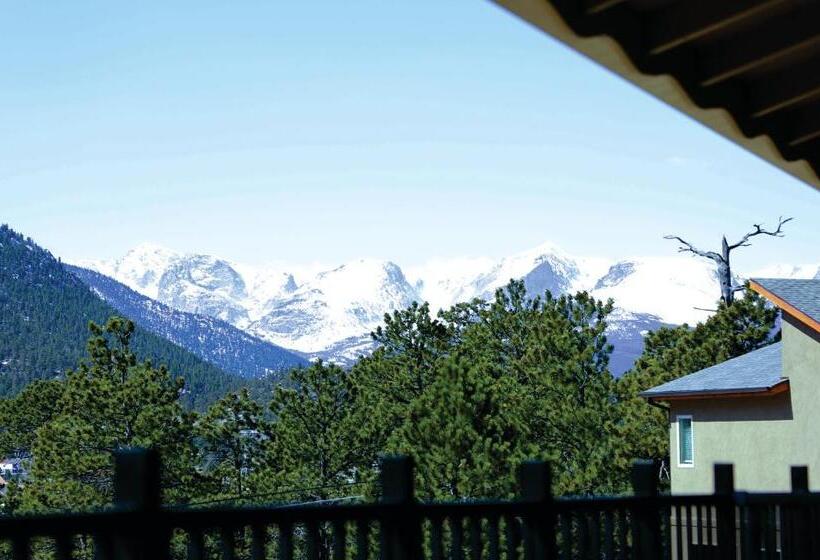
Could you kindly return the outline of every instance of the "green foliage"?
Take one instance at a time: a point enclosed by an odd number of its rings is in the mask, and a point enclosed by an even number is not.
[[[463,359],[450,358],[435,366],[435,379],[426,391],[410,405],[407,419],[391,437],[387,447],[392,451],[413,456],[416,460],[419,494],[423,499],[461,499],[479,496],[510,496],[515,490],[512,475],[513,468],[525,460],[538,454],[537,446],[530,442],[531,431],[525,414],[527,397],[526,390],[509,376],[501,375],[485,367],[468,365]]]
[[[6,511],[95,508],[110,503],[112,491],[112,452],[127,446],[157,447],[164,462],[163,489],[166,503],[232,500],[309,501],[376,495],[374,480],[380,454],[405,453],[416,459],[418,495],[424,499],[460,499],[512,496],[516,491],[514,471],[526,459],[541,458],[553,461],[555,491],[560,494],[612,493],[627,489],[629,464],[636,458],[662,458],[668,455],[666,416],[639,397],[640,391],[768,344],[776,313],[753,293],[720,310],[702,325],[662,329],[647,336],[645,352],[631,371],[616,383],[607,368],[611,351],[604,332],[612,303],[598,301],[583,292],[574,295],[529,297],[522,282],[512,282],[488,302],[477,300],[431,315],[427,304],[416,304],[388,315],[373,337],[380,347],[348,371],[322,361],[292,372],[285,386],[264,378],[243,391],[222,396],[201,415],[190,411],[190,382],[210,383],[211,377],[174,378],[167,368],[136,356],[152,356],[150,343],[144,354],[137,343],[148,339],[127,320],[113,316],[102,328],[93,323],[85,355],[75,370],[32,383],[13,397],[0,401],[0,452],[30,458],[30,479],[8,489]],[[212,397],[227,387],[216,382],[202,392]],[[62,341],[68,331],[57,317],[54,328]],[[43,322],[45,316],[35,307],[25,312]],[[269,410],[258,403],[263,393],[271,396]]]
[[[563,493],[585,493],[612,487],[606,470],[607,432],[614,424],[614,384],[606,366],[611,348],[604,335],[606,315],[611,311],[611,303],[600,303],[582,292],[574,296],[528,298],[523,283],[513,281],[488,303],[477,300],[440,313],[436,320],[430,319],[426,306],[416,306],[385,318],[385,327],[374,334],[384,347],[358,363],[350,373],[358,396],[360,424],[380,449],[411,454],[419,465],[419,493],[431,498],[510,495],[514,488],[514,469],[526,456],[556,459],[558,490]]]
[[[279,487],[301,489],[283,496],[298,500],[324,500],[357,493],[359,489],[349,484],[363,481],[362,477],[372,476],[372,469],[378,449],[358,424],[358,419],[354,414],[354,398],[347,373],[337,365],[325,364],[320,361],[307,368],[294,370],[291,375],[294,388],[276,388],[270,407],[275,419],[268,455],[269,471],[260,474],[260,484],[275,482]]]
[[[101,324],[118,312],[94,294],[49,253],[4,225],[0,225],[0,396],[14,396],[36,379],[60,379],[83,355],[89,321]],[[228,392],[239,388],[242,381],[203,361],[189,352],[147,331],[136,328],[129,343],[134,352],[159,364],[165,364],[186,379],[186,390],[181,400],[190,408],[202,409]]]
[[[59,403],[63,393],[63,383],[59,381],[36,380],[25,387],[20,394],[13,398],[0,400],[0,455],[29,459],[37,429],[47,423],[59,413]]]
[[[201,462],[207,478],[208,493],[211,498],[226,496],[241,498],[248,492],[248,479],[258,472],[264,463],[265,449],[271,437],[271,424],[265,419],[263,407],[251,398],[248,391],[244,389],[240,392],[227,395],[210,407],[206,414],[197,421],[196,430],[203,458]]]
[[[649,334],[646,338],[644,352],[631,371],[626,373],[618,382],[620,419],[615,467],[624,472],[635,457],[650,458],[668,462],[668,420],[665,412],[648,404],[638,393],[650,388],[770,344],[777,338],[771,336],[778,311],[765,303],[765,299],[748,290],[744,298],[736,299],[730,307],[721,303],[716,314],[693,328],[684,325],[672,328],[663,328]]]
[[[159,451],[163,461],[163,484],[166,500],[172,501],[190,493],[193,481],[194,449],[192,439],[192,415],[183,410],[179,397],[184,385],[181,379],[172,379],[165,367],[154,368],[149,361],[139,362],[129,346],[134,329],[132,322],[114,317],[103,328],[91,323],[92,338],[88,342],[88,357],[81,362],[78,369],[67,374],[55,410],[36,430],[32,447],[31,481],[25,485],[21,500],[21,511],[38,511],[58,509],[86,509],[110,504],[113,490],[113,473],[112,454],[119,449],[133,447],[153,447]]]

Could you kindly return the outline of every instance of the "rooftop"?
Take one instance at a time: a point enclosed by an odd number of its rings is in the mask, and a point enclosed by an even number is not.
[[[787,380],[782,377],[782,343],[778,342],[663,384],[642,392],[641,396],[652,399],[683,398],[690,396],[717,395],[724,396],[757,394],[771,394],[788,388]]]
[[[820,331],[820,278],[812,279],[783,279],[755,278],[750,281],[752,289],[764,296],[776,305],[816,330]]]

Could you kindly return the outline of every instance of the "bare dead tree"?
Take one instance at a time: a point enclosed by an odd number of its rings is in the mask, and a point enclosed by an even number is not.
[[[670,235],[664,236],[665,239],[677,240],[681,245],[678,252],[688,252],[698,256],[712,260],[717,264],[717,271],[720,284],[721,300],[727,305],[731,305],[734,300],[734,293],[743,290],[744,286],[733,285],[730,261],[731,251],[741,247],[747,247],[751,245],[750,240],[753,236],[764,235],[779,237],[785,236],[782,230],[783,225],[794,219],[790,217],[786,219],[779,217],[777,229],[773,231],[764,230],[762,224],[754,224],[754,230],[744,235],[737,243],[729,244],[725,235],[723,235],[721,252],[705,251],[699,249],[678,236]]]

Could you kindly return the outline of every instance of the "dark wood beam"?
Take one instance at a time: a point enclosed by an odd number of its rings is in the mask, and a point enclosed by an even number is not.
[[[703,74],[701,84],[706,87],[714,85],[774,62],[783,61],[794,55],[807,50],[820,47],[820,27],[817,22],[820,21],[820,5],[812,4],[769,21],[756,29],[747,31],[738,39],[723,41],[699,52]]]
[[[792,107],[820,96],[820,72],[807,71],[807,68],[820,68],[820,56],[815,56],[811,61],[804,61],[801,65],[768,75],[747,85],[749,91],[750,105],[750,117],[757,118],[770,115],[778,111]]]
[[[586,12],[589,14],[596,14],[604,11],[617,5],[625,3],[626,0],[586,0]]]
[[[795,159],[802,159],[811,165],[816,166],[817,159],[814,154],[820,153],[820,132],[818,135],[808,139],[797,145],[792,147],[791,154]]]
[[[747,19],[758,15],[779,5],[792,2],[795,0],[684,0],[647,17],[648,44],[649,52],[654,55],[659,54],[692,41],[709,35]]]
[[[788,144],[793,147],[801,145],[813,140],[820,138],[820,107],[814,107],[811,109],[803,110],[795,113],[791,118],[791,124],[788,128]]]

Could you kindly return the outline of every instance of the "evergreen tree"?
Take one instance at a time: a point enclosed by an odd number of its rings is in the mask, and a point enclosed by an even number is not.
[[[30,459],[35,436],[38,429],[52,420],[59,411],[59,403],[63,393],[63,382],[55,380],[36,380],[29,384],[16,397],[7,399],[0,399],[0,455]]]
[[[139,362],[129,346],[135,328],[131,322],[114,316],[103,328],[91,323],[92,338],[88,342],[88,357],[81,362],[78,369],[67,374],[55,414],[35,432],[31,477],[23,491],[21,510],[87,509],[111,503],[113,488],[113,453],[122,448],[137,447],[154,447],[162,457],[164,500],[174,502],[188,496],[194,484],[194,449],[192,441],[192,415],[181,408],[179,397],[184,385],[181,379],[172,379],[165,367],[155,368],[149,361]]]
[[[525,456],[555,459],[557,470],[557,488],[563,493],[582,493],[609,488],[614,484],[607,473],[608,435],[614,424],[614,384],[607,368],[610,349],[604,334],[611,303],[598,302],[583,292],[573,296],[529,298],[522,282],[514,282],[497,292],[492,302],[473,301],[440,313],[434,322],[424,306],[416,306],[375,334],[392,342],[391,346],[359,361],[350,374],[357,396],[355,413],[370,439],[379,442],[378,448],[409,453],[423,466],[418,490],[426,496],[499,496],[512,492],[514,469]]]
[[[528,400],[526,389],[510,376],[498,375],[483,364],[470,366],[464,359],[454,356],[435,365],[435,379],[427,390],[411,404],[406,421],[391,437],[387,447],[393,451],[411,456],[415,459],[418,493],[422,499],[454,500],[481,496],[510,497],[515,493],[514,470],[522,461],[537,455],[538,450],[531,438],[532,434],[523,404]]]
[[[260,464],[264,458],[263,448],[269,443],[271,435],[271,424],[265,419],[262,406],[252,399],[246,389],[236,393],[229,394],[210,407],[206,414],[197,421],[196,432],[200,443],[201,463],[207,476],[208,488],[211,497],[226,496],[241,498],[245,495],[253,492],[254,488],[249,488],[248,479],[261,468]]]
[[[291,499],[315,501],[347,496],[358,493],[362,489],[349,486],[370,475],[378,448],[366,436],[353,412],[353,396],[347,373],[338,366],[319,361],[304,369],[297,369],[292,372],[293,388],[276,387],[270,408],[275,418],[268,453],[268,471],[260,473],[258,485],[268,484],[271,490],[294,487],[294,492],[282,495]],[[362,466],[369,469],[363,473]]]
[[[384,315],[384,326],[379,326],[371,337],[379,345],[371,355],[358,360],[351,370],[351,389],[356,405],[357,426],[363,438],[371,441],[376,449],[383,450],[391,434],[402,425],[413,402],[424,394],[434,379],[436,365],[441,357],[447,355],[454,347],[456,333],[451,323],[432,318],[428,303],[420,304],[414,302],[409,308]]]

